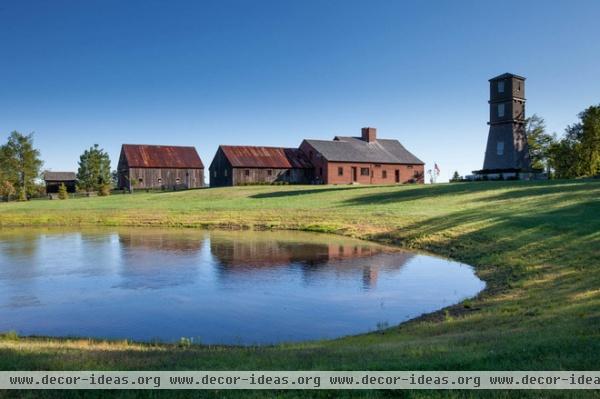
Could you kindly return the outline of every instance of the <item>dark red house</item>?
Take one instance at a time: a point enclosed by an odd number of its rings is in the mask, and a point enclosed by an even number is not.
[[[306,139],[300,144],[300,149],[307,157],[314,168],[314,177],[317,182],[327,184],[349,184],[353,183],[368,184],[424,183],[424,163],[404,147],[397,139],[378,139],[375,128],[368,127],[362,129],[361,137],[336,136],[332,141]]]

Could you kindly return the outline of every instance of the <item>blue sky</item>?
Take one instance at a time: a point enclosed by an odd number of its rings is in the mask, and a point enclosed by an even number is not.
[[[219,144],[298,146],[303,138],[331,139],[334,135],[359,134],[361,126],[376,126],[380,137],[396,138],[431,167],[437,161],[444,181],[457,169],[462,175],[481,168],[488,129],[488,78],[508,71],[526,76],[527,113],[544,116],[550,131],[562,132],[586,106],[600,103],[600,1],[291,1],[35,1],[0,0],[0,137],[3,142],[11,131],[35,132],[35,141],[49,170],[76,170],[78,158],[82,151],[96,142],[109,152],[115,169],[121,143],[195,145],[207,167]]]

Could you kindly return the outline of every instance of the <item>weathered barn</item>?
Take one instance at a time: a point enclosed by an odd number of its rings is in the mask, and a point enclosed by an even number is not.
[[[130,190],[135,189],[179,189],[204,187],[204,166],[195,148],[190,146],[141,145],[125,144],[122,147],[118,167],[118,188]]]
[[[211,186],[226,186],[250,184],[287,183],[294,184],[309,183],[312,179],[312,165],[300,150],[293,148],[246,146],[228,146],[222,145],[218,149],[209,168]]]
[[[54,193],[58,193],[60,185],[64,184],[67,190],[67,192],[72,193],[76,192],[76,174],[73,172],[57,172],[46,171],[44,174],[44,179],[46,187],[46,193],[50,194]]]
[[[314,174],[316,182],[327,184],[348,184],[352,183],[373,184],[424,183],[424,163],[404,147],[398,140],[390,139],[377,139],[375,128],[363,128],[361,137],[351,137],[337,136],[331,141],[306,139],[302,143],[300,148],[314,166]]]

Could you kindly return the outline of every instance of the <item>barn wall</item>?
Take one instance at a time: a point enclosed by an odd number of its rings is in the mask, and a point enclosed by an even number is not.
[[[138,182],[132,185],[134,189],[163,189],[186,188],[198,188],[203,187],[204,178],[203,173],[203,169],[180,169],[158,168],[129,168],[129,176],[132,182]]]
[[[264,183],[266,184],[271,183],[286,182],[292,184],[308,184],[312,179],[312,169],[282,168],[275,168],[271,169],[263,168],[233,168],[233,185],[238,185]]]
[[[229,162],[225,156],[222,150],[219,148],[213,159],[209,168],[209,178],[211,187],[228,186],[233,185],[232,174],[232,170],[231,166]]]

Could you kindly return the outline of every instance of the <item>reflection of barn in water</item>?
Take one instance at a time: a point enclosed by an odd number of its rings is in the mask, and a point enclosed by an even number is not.
[[[402,252],[388,252],[381,247],[362,243],[348,243],[332,242],[328,243],[302,242],[292,242],[274,239],[260,240],[211,239],[210,247],[212,255],[218,260],[219,277],[224,280],[238,277],[245,278],[254,273],[258,277],[269,274],[273,268],[284,267],[292,267],[297,268],[301,271],[303,280],[308,284],[318,281],[323,275],[332,273],[341,278],[357,278],[362,280],[363,287],[368,289],[375,286],[380,270],[399,270],[413,255]]]
[[[123,262],[119,273],[123,280],[119,286],[123,288],[140,289],[156,289],[193,283],[197,276],[201,253],[204,242],[203,236],[195,235],[188,233],[175,234],[171,232],[155,232],[134,231],[130,232],[119,232],[119,243]]]

